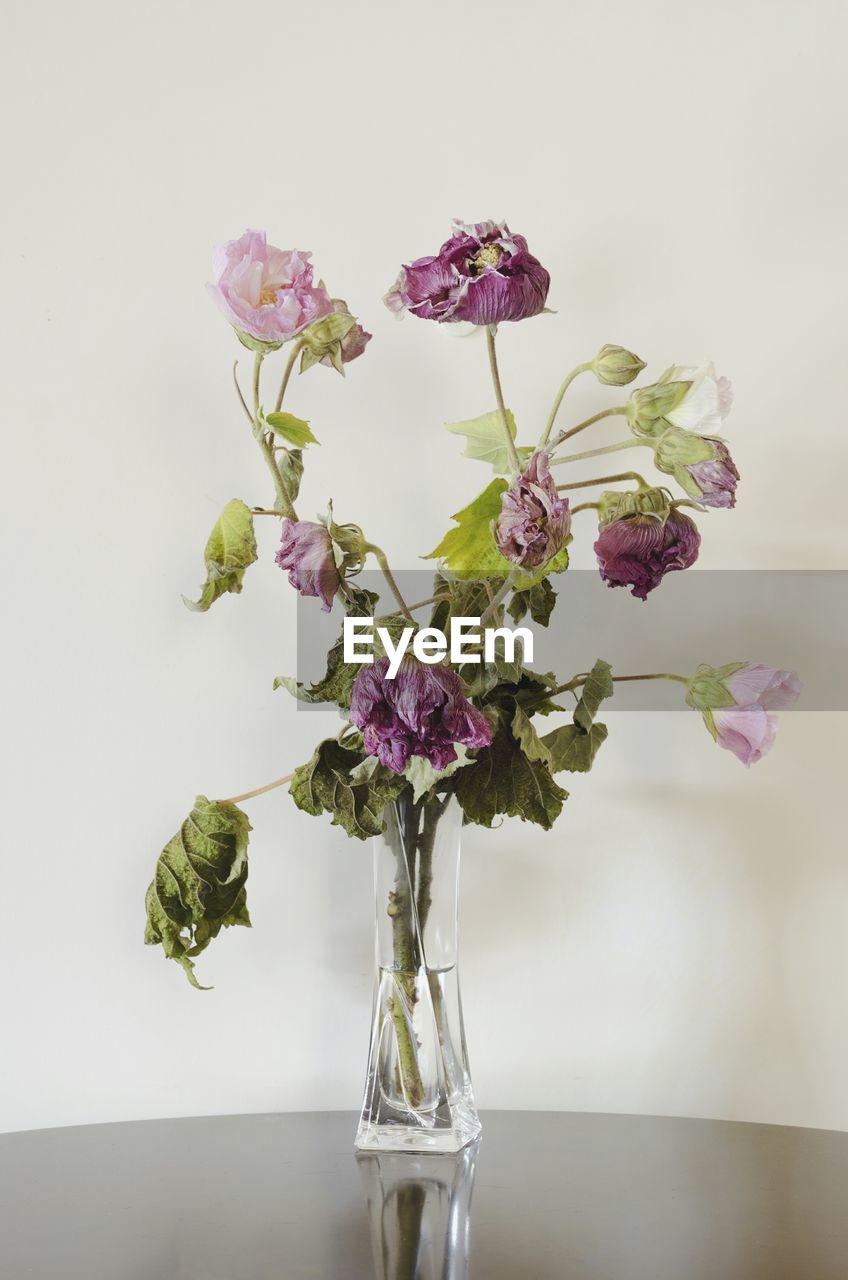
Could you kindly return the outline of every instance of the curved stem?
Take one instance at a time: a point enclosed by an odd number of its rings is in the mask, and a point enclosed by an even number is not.
[[[584,502],[570,508],[570,513],[572,516],[580,511],[592,509],[593,510],[599,510],[601,504],[597,502]]]
[[[285,367],[275,404],[275,412],[279,412],[293,371],[296,360],[304,345],[302,338],[294,344]]]
[[[559,465],[638,447],[653,447],[653,441],[630,439],[606,446],[560,457],[554,457],[550,459],[550,466]]]
[[[238,397],[248,421],[253,424],[254,419],[246,402],[239,383],[237,375],[238,362],[234,360],[232,371],[233,380]]]
[[[293,779],[294,773],[292,772],[268,784],[241,794],[218,801],[219,804],[237,804],[241,802],[263,794],[284,785]]]
[[[262,428],[260,413],[260,385],[262,364],[264,357],[262,352],[256,352],[253,371],[253,433],[274,482],[277,505],[288,518],[296,519],[295,509],[286,492],[282,477],[275,460],[273,448]]]
[[[499,374],[495,344],[495,327],[490,325],[486,328],[487,338],[487,344],[490,368],[498,409],[503,427],[511,467],[514,475],[518,475],[520,471],[520,462],[510,428]]]
[[[561,443],[596,423],[608,417],[626,414],[626,406],[614,406],[598,412],[569,429],[558,433],[550,447],[552,449],[557,448]]]
[[[414,619],[400,591],[394,576],[391,571],[384,551],[374,544],[368,543],[364,549],[366,553],[370,552],[377,560],[389,587],[399,607],[400,611],[407,620],[414,624]]]
[[[626,471],[579,481],[557,485],[557,490],[561,492],[606,484],[631,480],[638,482],[641,488],[649,487],[643,477],[638,473],[631,471]]]
[[[666,672],[659,672],[655,673],[637,674],[618,676],[611,676],[612,682],[627,682],[664,679],[675,681],[688,686],[690,678],[678,674]],[[581,673],[570,681],[556,687],[553,693],[569,692],[583,685],[589,677],[589,673]]]
[[[499,590],[494,594],[480,619],[480,627],[484,626],[488,619],[493,615],[503,602],[513,587],[515,581],[519,575],[519,569],[513,568],[507,576]]]
[[[539,448],[543,447],[547,442],[550,436],[563,399],[569,387],[576,377],[592,368],[592,361],[576,366],[567,376],[561,385],[555,398],[548,417],[545,429],[539,441]]]

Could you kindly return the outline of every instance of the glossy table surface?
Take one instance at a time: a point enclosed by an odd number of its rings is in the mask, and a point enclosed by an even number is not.
[[[457,1157],[354,1155],[354,1115],[332,1112],[169,1120],[36,1131],[0,1136],[0,1276],[71,1280],[399,1280],[842,1280],[848,1277],[848,1134],[727,1122],[609,1115],[502,1112],[484,1114],[483,1140]]]

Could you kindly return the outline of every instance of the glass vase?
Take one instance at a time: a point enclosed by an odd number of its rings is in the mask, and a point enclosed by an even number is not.
[[[456,1152],[480,1134],[469,1071],[457,969],[458,887],[462,812],[452,795],[414,802],[406,793],[385,810],[385,832],[374,840],[375,916],[375,987],[370,1047],[364,1099],[356,1140],[358,1150]]]

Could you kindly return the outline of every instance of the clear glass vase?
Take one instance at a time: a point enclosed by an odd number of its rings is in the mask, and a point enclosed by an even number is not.
[[[376,928],[376,963],[374,1003],[366,1087],[355,1147],[361,1150],[456,1152],[480,1133],[468,1064],[457,970],[457,921],[461,810],[452,795],[414,803],[406,793],[385,810],[386,831],[374,841]]]

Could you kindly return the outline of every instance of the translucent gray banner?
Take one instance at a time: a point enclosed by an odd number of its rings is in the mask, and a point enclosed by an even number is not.
[[[804,688],[795,709],[811,711],[848,711],[848,571],[693,571],[669,574],[645,603],[632,597],[625,589],[609,589],[594,570],[570,570],[551,579],[559,598],[548,628],[537,626],[526,616],[519,625],[532,629],[534,640],[533,669],[555,672],[562,682],[590,668],[597,657],[610,661],[616,675],[670,672],[689,676],[702,662],[715,667],[731,661],[750,661],[799,672]],[[327,616],[316,599],[297,600],[297,672],[287,673],[308,684],[323,675],[325,654],[341,632],[343,613],[338,603]],[[680,686],[666,681],[641,681],[616,686],[614,710],[685,710]],[[394,571],[402,595],[411,605],[434,594],[432,570]],[[376,613],[391,613],[398,608],[379,571],[366,571],[356,577],[358,584],[381,594]],[[430,616],[430,607],[416,611],[416,621],[425,626]]]

